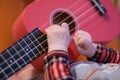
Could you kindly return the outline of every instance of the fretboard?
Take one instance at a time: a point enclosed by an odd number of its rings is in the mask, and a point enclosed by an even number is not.
[[[42,55],[42,53],[46,52],[48,47],[47,43],[47,39],[46,35],[41,32],[37,27],[36,29],[35,29],[31,32],[15,43],[0,54],[0,80],[5,80],[13,74],[16,73],[16,72],[24,67],[35,59],[41,55]]]

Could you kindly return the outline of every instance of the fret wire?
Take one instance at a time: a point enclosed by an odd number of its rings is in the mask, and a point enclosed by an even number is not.
[[[41,42],[41,44],[47,52],[48,48],[47,39],[45,39],[45,40]]]
[[[15,46],[12,47],[17,51],[16,52],[16,53],[21,52],[22,49],[18,51],[19,50],[16,50],[17,49],[13,47]],[[38,39],[42,37],[43,36],[45,35],[40,35],[42,36],[38,37]],[[40,45],[38,45],[33,48],[34,49]],[[33,44],[34,41],[36,40],[32,41]],[[31,44],[30,42],[29,46]],[[28,38],[31,40],[29,37]],[[48,48],[47,46],[46,49]],[[14,56],[16,55],[15,53]],[[16,41],[16,43],[17,43],[17,42]],[[26,47],[25,46],[25,48],[26,48]],[[30,51],[31,51],[31,50],[30,49]],[[40,50],[40,52],[41,52],[41,51]],[[2,64],[2,63],[1,62],[1,64]]]
[[[20,56],[18,52],[20,52],[22,50],[18,51],[17,51],[15,47],[13,45],[13,47],[16,51],[17,54],[13,55],[14,56],[18,54]],[[21,59],[23,58],[20,58],[16,60],[15,59],[16,63],[19,59]],[[34,47],[36,48],[32,48],[35,49],[37,48],[35,47],[37,47],[40,45],[38,45],[36,46]],[[27,53],[29,54],[29,53],[31,50]],[[23,57],[25,56],[27,55],[23,55]],[[13,61],[12,65],[14,63]],[[3,64],[2,62],[1,64]],[[47,50],[47,47],[46,48]],[[41,52],[41,51],[40,50],[40,52]],[[23,61],[24,61],[24,60],[23,59]]]
[[[33,42],[36,42],[34,41],[36,40],[33,41],[27,36],[27,37],[31,42],[34,46],[33,50],[34,49],[36,49],[36,44],[35,46]],[[37,57],[35,53],[32,51],[35,56],[36,57]],[[31,49],[31,48],[30,47],[30,49]],[[38,49],[38,51],[39,51],[39,50]]]
[[[33,42],[29,37],[28,35],[27,37],[35,47],[33,48],[36,49],[38,50],[36,51],[42,52],[40,50],[36,48],[39,44],[37,46],[34,44],[35,40]],[[37,57],[35,53],[33,51],[33,53],[35,56],[36,57]]]
[[[4,71],[9,68],[9,66],[3,69],[1,70],[5,70]],[[23,58],[21,58],[21,56],[20,58],[16,60],[16,62],[18,61]],[[10,64],[10,66],[13,65],[15,62],[14,62]],[[25,65],[27,65],[26,63]],[[23,55],[23,57],[24,57],[24,56]],[[24,63],[24,60],[23,61]],[[0,68],[1,68],[1,67],[0,66]],[[10,67],[10,68],[11,68],[12,67]]]
[[[34,33],[40,30],[37,28],[35,28],[32,32]]]
[[[3,72],[7,73],[7,77],[8,75],[7,79],[9,77],[15,73],[12,73],[12,70],[10,68],[6,68],[8,69]],[[4,78],[3,80],[5,80]]]
[[[23,57],[21,59],[23,60],[26,66],[28,64],[24,61]],[[21,48],[22,48],[21,44],[18,42],[17,42]],[[21,57],[21,55],[19,53],[17,54]]]
[[[8,61],[15,58],[8,57],[7,59],[3,58]],[[4,63],[3,61],[0,65],[0,66],[4,64]],[[9,52],[7,51],[6,49],[7,53]],[[12,56],[11,54],[10,56]],[[4,53],[3,52],[3,54],[4,54]]]
[[[44,42],[48,40],[47,39],[42,42],[41,43],[41,44],[46,43]]]
[[[18,65],[19,69],[21,69],[21,67],[16,61],[13,56],[12,56],[8,50],[7,51],[13,59],[16,64]],[[13,48],[14,48],[14,46],[10,46]]]
[[[7,67],[11,69],[13,73],[15,73],[13,69],[11,67],[3,56],[2,54],[1,56],[7,64],[9,66]],[[5,71],[4,68],[3,70]]]
[[[35,47],[33,49],[37,49],[38,51],[40,52],[43,50],[39,51],[39,49],[37,48],[39,46],[39,44],[36,46],[36,45],[34,45],[34,43],[37,39],[33,36],[35,40],[33,41],[28,36],[26,36],[32,42],[29,45],[33,44]],[[32,32],[37,32],[37,30],[33,30],[31,33],[28,34],[31,34]],[[38,39],[44,36],[44,35],[41,35],[40,37],[38,37]],[[33,53],[37,57],[34,53],[34,52]],[[44,49],[43,47],[42,49]],[[40,45],[41,46],[41,45]],[[26,47],[25,48],[26,48]],[[46,48],[47,49],[47,48]],[[31,51],[31,50],[30,50]],[[45,51],[45,50],[44,50]]]
[[[4,64],[4,63],[3,61],[0,65],[0,66]],[[10,57],[9,57],[8,60],[12,58]]]
[[[4,74],[7,79],[8,77],[8,75],[4,72],[2,68],[0,66],[1,72],[2,73]]]
[[[36,47],[32,49],[34,49],[40,45],[36,45],[38,46],[34,46]],[[17,51],[16,49],[15,49],[17,53],[20,51],[22,50]],[[20,57],[17,61],[21,59]],[[47,49],[49,47],[44,48]],[[41,37],[40,35],[39,39]],[[35,40],[32,42],[33,43]],[[43,35],[42,34],[42,36],[43,36]],[[30,49],[30,51],[31,51],[31,50]],[[44,49],[44,51],[45,51],[45,50]],[[41,52],[41,51],[40,50],[40,52]],[[23,59],[23,61],[24,61],[24,60]],[[13,61],[13,63],[14,63],[14,62]],[[12,65],[12,64],[11,63],[11,65]],[[5,67],[5,69],[6,69],[6,68]]]
[[[26,46],[30,48],[29,49],[31,48],[28,46],[26,45],[28,45],[26,41],[23,39],[25,38],[21,39],[25,42]],[[27,56],[28,56],[31,62],[32,60],[30,57],[31,56],[26,55]],[[21,48],[26,52],[23,47]],[[26,48],[25,47],[25,49],[26,49]],[[27,49],[28,49],[29,48],[27,48]],[[32,50],[32,52],[33,52],[33,51]]]
[[[17,64],[20,69],[21,69],[21,65],[20,67],[19,65],[16,61],[13,56],[15,55],[12,56],[10,53],[9,51],[9,53],[14,60],[15,63]],[[15,50],[14,46],[11,46],[11,48],[13,48]],[[17,54],[16,53],[16,55],[17,55]]]
[[[3,69],[1,70],[5,70],[4,71],[9,68],[9,66]],[[11,65],[10,63],[10,66],[16,63],[14,61]],[[18,61],[23,58],[20,58],[15,61]],[[23,60],[23,62],[24,62],[24,61]],[[22,64],[21,63],[21,65],[22,65]],[[26,64],[25,63],[25,65],[26,65]]]
[[[18,64],[18,62],[14,59],[16,63],[17,63],[19,68],[21,69],[22,67]],[[16,48],[13,46],[12,47],[16,52],[17,53],[17,51]],[[15,56],[15,55],[12,55]],[[18,54],[19,55],[19,53]],[[17,54],[16,54],[17,55]]]
[[[43,35],[43,32],[41,31],[37,28],[36,30],[32,32],[36,38],[37,38],[42,35]]]
[[[16,52],[22,51],[20,50],[16,50],[15,48]],[[8,69],[10,67],[6,67],[4,70]],[[36,47],[32,49],[34,49],[38,46],[40,46],[38,45],[36,46],[34,46]],[[20,60],[21,58],[18,59],[18,60],[14,60],[16,61]],[[12,64],[9,65],[11,65],[15,63],[14,61]],[[41,37],[40,35],[39,39]],[[35,41],[34,39],[33,43]],[[47,48],[46,46],[45,50]],[[16,55],[15,53],[14,56]],[[42,36],[43,36],[43,35],[42,34]],[[14,46],[13,45],[13,47],[14,47]],[[41,51],[40,50],[40,52],[41,52]],[[13,59],[14,59],[14,58],[13,57]],[[24,60],[23,59],[23,61],[24,61]],[[8,63],[7,62],[7,64],[8,64]],[[12,70],[12,69],[11,68],[11,70]],[[5,73],[5,75],[6,75],[6,74]]]
[[[34,47],[35,48],[30,48],[30,51],[32,51],[28,53],[29,55],[27,56],[30,56],[32,60],[36,58],[37,57],[33,52],[33,50],[36,48]],[[32,45],[33,47],[33,44]],[[29,46],[30,46],[30,45],[29,44]],[[32,55],[32,56],[31,57],[31,55]]]
[[[15,46],[12,46],[10,47],[14,48],[15,51],[17,51],[14,47]],[[12,55],[14,56],[18,55],[16,54]],[[10,57],[9,57],[8,60],[12,58]],[[0,64],[1,66],[4,62]],[[17,61],[15,60],[14,58],[15,62]],[[17,53],[18,52],[16,52],[16,53]]]
[[[9,56],[10,58],[10,53],[9,55],[6,49],[3,53],[4,53],[3,56],[7,61]]]
[[[38,43],[44,51],[45,52],[46,51],[39,42],[38,39],[36,39],[34,35],[32,34],[34,33],[31,33],[34,38]]]
[[[47,40],[47,39],[42,42],[40,43],[43,44],[47,41]]]
[[[20,53],[22,51],[22,49],[18,51],[18,50],[15,49],[17,53]],[[32,50],[30,49],[30,51],[28,51],[28,54],[29,54],[29,52],[31,52]],[[27,48],[27,46],[24,47],[24,48]],[[28,44],[31,45],[32,43]],[[26,54],[23,56],[24,57]],[[34,56],[32,57],[33,58]],[[23,49],[23,50],[25,50]],[[27,36],[26,36],[27,37]],[[34,48],[33,48],[34,49]],[[36,55],[35,55],[36,56]]]

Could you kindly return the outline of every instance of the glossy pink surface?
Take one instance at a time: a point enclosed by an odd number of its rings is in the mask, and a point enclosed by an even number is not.
[[[15,40],[17,40],[21,38],[23,36],[28,32],[30,32],[37,27],[44,32],[44,28],[45,29],[51,25],[50,22],[51,19],[50,18],[55,12],[60,10],[69,12],[69,15],[72,16],[73,19],[75,19],[76,26],[76,30],[79,28],[88,32],[92,35],[94,41],[101,42],[106,42],[110,41],[116,37],[120,32],[120,17],[117,13],[116,9],[115,8],[110,0],[100,0],[104,6],[107,10],[107,14],[103,16],[100,16],[97,12],[95,8],[92,7],[94,6],[89,3],[89,0],[51,0],[40,0],[35,2],[34,2],[27,6],[15,23],[13,29],[13,33]],[[74,60],[78,55],[75,50],[74,45],[72,41],[72,40],[70,41],[72,42],[69,49],[70,55],[72,59],[70,60]],[[39,62],[39,61],[37,62],[36,60],[36,66]],[[76,11],[79,9],[79,10],[77,13]],[[77,18],[80,17],[79,19]],[[39,64],[38,66],[40,67]],[[70,7],[71,6],[73,7]]]

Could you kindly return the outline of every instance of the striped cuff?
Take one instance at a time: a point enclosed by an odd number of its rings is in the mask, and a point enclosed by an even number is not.
[[[53,51],[49,53],[44,57],[44,62],[45,68],[47,68],[51,65],[56,62],[64,63],[68,64],[69,63],[68,60],[68,55],[64,54],[66,53],[62,51]]]
[[[116,51],[111,48],[107,47],[108,46],[104,46],[100,44],[97,46],[97,48],[95,54],[92,58],[88,58],[88,60],[93,61],[100,63],[118,63],[120,59],[120,55],[119,52]]]
[[[102,53],[102,52],[101,48],[100,50],[101,44],[98,44],[97,48],[96,46],[96,51],[93,57],[91,58],[86,58],[90,61],[93,61],[98,62],[97,59],[98,61]]]

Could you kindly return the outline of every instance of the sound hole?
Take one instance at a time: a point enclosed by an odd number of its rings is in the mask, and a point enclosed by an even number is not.
[[[53,17],[54,19],[53,20],[53,24],[59,24],[60,25],[64,22],[68,23],[69,25],[70,34],[72,34],[75,30],[75,21],[74,23],[73,18],[66,13],[62,12],[60,12],[56,13]],[[61,22],[62,22],[62,23],[61,24]]]

